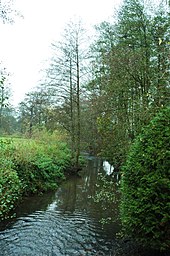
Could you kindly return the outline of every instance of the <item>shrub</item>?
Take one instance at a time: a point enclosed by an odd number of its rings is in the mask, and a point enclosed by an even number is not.
[[[123,168],[123,176],[121,184],[122,199],[120,208],[122,224],[125,234],[129,235],[145,247],[161,250],[167,250],[170,246],[170,181],[169,177],[170,173],[170,108],[166,108],[161,111],[140,134],[132,146],[126,162]]]
[[[22,185],[19,179],[17,174],[15,170],[0,169],[0,211],[0,219],[7,217],[7,214],[13,209],[14,205],[19,198],[21,194],[21,189]]]
[[[14,205],[20,196],[22,192],[22,186],[21,181],[20,181],[16,171],[14,169],[14,164],[11,158],[12,155],[14,151],[14,146],[11,140],[2,140],[1,138],[0,143],[0,153],[1,151],[0,158],[0,219],[6,218],[8,214],[12,209]]]
[[[70,152],[66,144],[59,140],[58,136],[55,138],[54,134],[49,134],[45,136],[43,132],[43,136],[37,139],[31,140],[30,139],[18,141],[16,144],[15,160],[16,169],[21,180],[25,187],[25,191],[29,193],[31,192],[33,193],[37,191],[45,191],[48,189],[53,189],[57,187],[59,182],[64,179],[64,169],[70,165]]]
[[[45,191],[51,189],[56,189],[59,183],[65,178],[64,174],[64,170],[70,166],[71,156],[67,144],[62,141],[63,137],[58,135],[60,133],[52,134],[42,133],[40,137],[35,139],[28,139],[16,138],[12,140],[8,139],[0,139],[0,219],[6,218],[11,209],[16,205],[16,201],[18,200],[19,196],[23,196],[23,194],[28,194],[32,193]]]

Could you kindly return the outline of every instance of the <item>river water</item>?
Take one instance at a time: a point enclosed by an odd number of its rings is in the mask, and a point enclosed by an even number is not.
[[[107,170],[108,170],[99,159],[90,157],[87,164],[81,172],[81,177],[72,177],[61,185],[57,191],[41,195],[28,198],[23,201],[16,210],[16,217],[6,223],[2,222],[0,225],[0,256],[73,256],[112,255],[116,242],[115,238],[116,234],[119,230],[119,226],[117,220],[117,209],[108,214],[108,210],[104,211],[99,204],[96,204],[92,198],[94,196],[96,189],[96,183],[98,184],[98,177],[102,174],[108,175]],[[100,222],[101,218],[108,216],[110,214],[114,215],[115,222],[104,226],[104,228]]]

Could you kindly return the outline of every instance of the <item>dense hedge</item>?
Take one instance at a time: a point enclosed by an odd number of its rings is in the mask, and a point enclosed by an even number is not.
[[[170,249],[170,169],[170,108],[166,108],[161,111],[140,134],[132,146],[125,165],[123,169],[123,176],[121,186],[122,197],[121,206],[121,217],[124,230],[125,233],[133,238],[144,246],[159,250],[166,250]]]
[[[54,133],[55,134],[42,133],[41,138],[35,139],[0,139],[0,219],[8,217],[8,213],[14,208],[19,197],[21,197],[26,194],[40,192],[57,188],[58,184],[65,178],[64,172],[71,164],[71,155],[69,150],[67,144],[63,142],[59,135]]]

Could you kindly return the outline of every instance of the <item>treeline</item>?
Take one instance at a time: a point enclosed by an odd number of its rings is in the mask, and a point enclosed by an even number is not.
[[[72,21],[68,24],[63,32],[63,36],[61,42],[53,42],[52,46],[53,52],[49,67],[45,72],[45,78],[40,85],[26,95],[24,100],[20,104],[17,122],[18,126],[18,131],[31,137],[32,132],[36,128],[40,129],[44,127],[48,130],[53,131],[58,127],[62,128],[68,133],[70,140],[70,146],[72,150],[72,155],[78,166],[79,155],[82,150],[103,156],[109,160],[118,170],[124,161],[130,145],[141,130],[162,107],[169,104],[170,89],[169,82],[169,57],[170,49],[169,28],[170,21],[168,4],[162,1],[158,8],[152,9],[153,3],[146,4],[146,1],[140,0],[125,0],[117,13],[114,17],[112,22],[103,22],[96,27],[95,40],[89,39],[81,21]]]

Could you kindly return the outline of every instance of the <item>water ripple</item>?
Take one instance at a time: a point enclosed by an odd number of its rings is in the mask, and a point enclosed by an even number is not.
[[[100,205],[98,208],[94,207],[92,203],[88,203],[89,194],[87,193],[84,197],[84,183],[87,179],[74,179],[63,184],[55,194],[50,197],[50,195],[44,196],[44,203],[41,196],[41,198],[36,197],[35,200],[31,197],[30,201],[26,203],[28,212],[28,204],[32,210],[29,214],[21,213],[13,224],[4,230],[0,232],[0,256],[81,256],[111,255],[110,250],[114,245],[114,239],[110,239],[110,234],[103,229],[99,222],[100,210],[101,212]],[[92,186],[92,189],[88,189],[94,191],[94,187],[96,175],[90,171],[85,173],[88,175],[88,186]],[[36,203],[40,201],[40,199],[43,206],[36,209]],[[23,210],[24,205],[20,205],[19,211]],[[112,227],[112,232],[114,231],[114,227]]]

